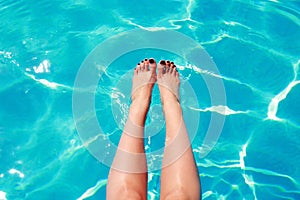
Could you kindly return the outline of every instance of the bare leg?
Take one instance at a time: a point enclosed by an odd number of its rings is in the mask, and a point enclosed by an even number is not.
[[[201,193],[200,182],[198,173],[187,132],[183,118],[180,104],[178,100],[179,94],[179,76],[175,65],[169,62],[161,61],[158,67],[158,81],[162,104],[163,104],[163,109],[166,121],[166,137],[162,171],[161,178],[161,194],[160,199],[164,200],[167,199],[174,200],[178,199],[183,200],[199,200],[201,197]]]
[[[132,103],[130,107],[128,119],[125,125],[112,166],[109,173],[107,189],[107,200],[114,200],[129,199],[136,200],[147,200],[147,168],[146,159],[144,151],[144,126],[146,117],[151,99],[152,90],[153,86],[156,81],[156,64],[154,59],[146,60],[140,63],[134,71],[132,86]]]

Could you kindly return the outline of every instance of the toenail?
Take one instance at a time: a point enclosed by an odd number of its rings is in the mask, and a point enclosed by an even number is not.
[[[174,68],[177,66],[175,65],[171,66]]]
[[[150,59],[149,61],[151,65],[152,64],[154,63],[154,59]]]
[[[147,59],[146,57],[145,61],[149,60]]]
[[[140,65],[140,63],[136,64],[139,65]]]
[[[170,61],[168,60],[165,62],[170,63]]]
[[[165,65],[166,64],[164,60],[162,60],[161,59],[160,64]]]
[[[174,64],[174,62],[171,62],[171,64]]]
[[[144,61],[141,61],[142,64]]]

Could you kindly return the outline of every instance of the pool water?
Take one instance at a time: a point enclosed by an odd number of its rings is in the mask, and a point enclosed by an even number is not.
[[[0,200],[43,199],[105,199],[106,186],[109,167],[97,160],[85,146],[76,128],[72,107],[72,95],[77,89],[74,85],[77,73],[86,57],[102,42],[118,34],[135,29],[143,29],[150,32],[172,30],[186,35],[201,44],[216,64],[219,74],[214,74],[204,70],[183,58],[162,50],[154,49],[140,49],[121,56],[112,63],[100,79],[95,98],[95,108],[98,120],[102,125],[103,130],[113,143],[117,144],[126,115],[129,103],[119,89],[119,80],[135,66],[137,62],[146,57],[153,57],[158,60],[163,59],[172,59],[178,64],[182,82],[191,84],[198,101],[188,105],[188,98],[182,102],[183,112],[200,115],[199,122],[195,120],[198,130],[192,144],[201,179],[203,199],[260,199],[258,200],[300,199],[300,108],[299,104],[300,90],[300,56],[300,5],[298,1],[285,1],[275,0],[263,1],[235,0],[231,1],[209,0],[126,1],[56,0],[25,1],[1,0],[0,5],[0,187]],[[163,147],[164,125],[162,115],[156,115],[161,108],[159,103],[157,87],[155,87],[151,106],[156,109],[148,116],[147,129],[153,120],[159,120],[162,126],[159,130],[159,134],[145,139],[147,153]],[[203,156],[204,149],[203,142],[213,113],[225,118],[224,125],[216,143],[208,154]],[[203,76],[213,76],[223,82],[226,93],[226,105],[216,105],[212,103],[210,93]],[[149,172],[148,199],[159,199],[159,169]],[[116,119],[113,113],[113,107],[120,111]]]

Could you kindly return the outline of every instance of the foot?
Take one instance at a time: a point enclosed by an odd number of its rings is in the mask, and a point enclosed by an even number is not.
[[[161,60],[158,66],[158,71],[157,80],[159,87],[161,98],[162,103],[167,102],[165,101],[170,102],[174,101],[179,102],[179,86],[180,84],[179,75],[177,71],[176,67],[173,62]]]
[[[132,92],[131,94],[132,102],[138,101],[139,103],[144,104],[144,103],[149,105],[149,104],[151,100],[151,96],[153,87],[157,79],[156,70],[156,63],[154,59],[144,59],[146,60],[139,62],[134,71],[134,75],[132,81]]]

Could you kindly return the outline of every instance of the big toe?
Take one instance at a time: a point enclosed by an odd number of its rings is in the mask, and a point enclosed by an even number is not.
[[[152,57],[150,60],[149,58],[149,63],[150,71],[155,74],[156,74],[156,70],[157,66],[156,62]]]
[[[150,71],[152,75],[151,78],[151,82],[155,82],[157,78],[156,71],[157,66],[156,61],[152,58],[150,59],[149,60],[149,65]]]
[[[159,63],[158,68],[158,78],[161,78],[163,74],[163,72],[166,66],[166,62],[163,60],[162,59]]]

